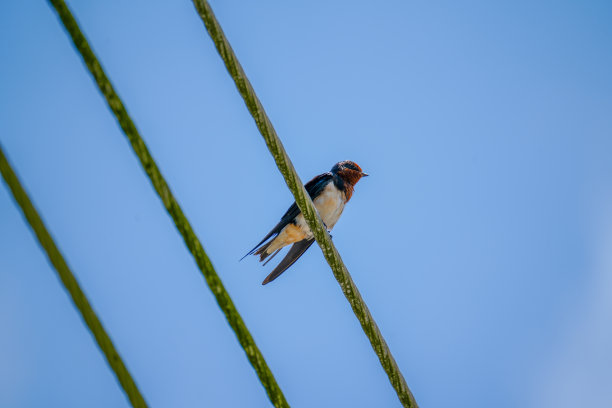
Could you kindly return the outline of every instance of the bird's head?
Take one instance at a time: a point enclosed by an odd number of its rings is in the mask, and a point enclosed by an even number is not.
[[[362,177],[368,176],[368,174],[363,172],[359,165],[354,162],[350,161],[342,161],[337,163],[332,167],[331,172],[338,175],[344,180],[354,186]]]

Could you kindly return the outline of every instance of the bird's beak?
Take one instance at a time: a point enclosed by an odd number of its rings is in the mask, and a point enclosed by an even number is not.
[[[366,177],[370,175],[364,172],[361,172],[361,176],[364,177]]]

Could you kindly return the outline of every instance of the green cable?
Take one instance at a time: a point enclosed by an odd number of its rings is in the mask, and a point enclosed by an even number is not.
[[[418,406],[391,352],[367,306],[361,296],[349,273],[322,222],[293,165],[256,94],[222,30],[210,6],[206,0],[193,0],[194,5],[228,70],[245,102],[277,165],[317,241],[326,259],[369,340],[401,402],[406,407],[414,407]]]
[[[207,284],[215,297],[217,302],[264,387],[271,402],[277,407],[290,407],[264,358],[214,268],[201,243],[187,219],[155,162],[123,104],[113,87],[67,6],[63,0],[48,0],[56,10],[65,28],[111,109],[139,159],[154,188],[173,220],[186,245],[193,256]]]
[[[83,292],[61,253],[57,247],[39,215],[10,165],[0,146],[0,171],[15,200],[51,263],[55,269],[60,279],[97,343],[131,403],[133,407],[147,407],[147,404],[100,321]]]

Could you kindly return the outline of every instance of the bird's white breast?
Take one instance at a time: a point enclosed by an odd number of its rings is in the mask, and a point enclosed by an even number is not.
[[[313,201],[315,206],[328,230],[331,230],[337,222],[345,206],[345,194],[335,186],[333,182],[330,182],[319,195]],[[312,237],[312,235],[308,227],[302,214],[295,218],[297,225],[308,231],[308,235]]]

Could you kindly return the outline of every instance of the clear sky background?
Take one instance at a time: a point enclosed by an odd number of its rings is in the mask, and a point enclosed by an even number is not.
[[[350,2],[212,1],[212,6],[304,182],[344,159],[356,160],[371,177],[362,180],[332,235],[421,407],[612,407],[612,4],[608,1],[524,1],[414,1]],[[47,1],[4,1],[0,6],[0,142],[151,406],[156,407],[267,407],[270,403],[185,246]],[[290,403],[296,407],[396,407],[400,403],[320,251],[316,245],[275,283],[262,287],[261,282],[274,265],[263,268],[252,258],[237,262],[276,223],[293,200],[190,1],[71,1],[70,6],[204,245]],[[125,407],[127,400],[4,185],[0,190],[0,407]]]

